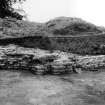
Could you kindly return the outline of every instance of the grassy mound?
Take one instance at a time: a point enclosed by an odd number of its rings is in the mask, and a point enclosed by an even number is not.
[[[73,36],[77,35],[81,35],[81,33],[84,37],[85,34],[96,34],[100,33],[104,30],[105,32],[105,29],[99,28],[93,24],[90,23],[83,20],[79,18],[62,17],[57,17],[59,18],[56,18],[47,22],[46,25],[47,28],[46,28],[49,33],[51,33],[56,36],[57,35],[65,36],[66,35],[75,35]]]

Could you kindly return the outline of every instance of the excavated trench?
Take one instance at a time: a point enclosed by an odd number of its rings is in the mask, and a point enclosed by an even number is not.
[[[42,61],[46,63],[48,63],[49,57],[50,55],[50,59],[52,62],[52,57],[55,58],[47,51],[45,51],[37,49],[28,49],[21,47],[13,45],[8,45],[10,46],[1,46],[0,50],[2,55],[0,56],[0,60],[5,62],[0,62],[0,65],[5,65],[2,67],[8,67],[8,69],[4,69],[4,68],[0,69],[0,105],[105,105],[105,74],[103,65],[104,66],[105,65],[104,61],[105,57],[104,55],[100,56],[77,56],[77,58],[81,59],[80,61],[81,65],[85,65],[86,67],[90,66],[92,71],[95,71],[93,70],[95,66],[100,65],[100,67],[97,72],[91,72],[84,70],[80,73],[78,74],[70,73],[72,74],[52,75],[35,75],[28,71],[30,70],[23,70],[24,66],[23,68],[13,69],[15,67],[21,67],[18,65],[26,66],[29,61],[30,56],[28,55],[34,54],[37,59],[38,56],[38,63],[42,63]],[[76,55],[70,54],[63,52],[58,53],[54,52],[53,55],[59,54],[58,60],[55,64],[54,67],[59,68],[59,71],[64,70],[62,64],[61,60],[66,62],[67,63],[62,62],[67,65],[68,58],[67,60],[68,56],[66,55],[69,55],[70,59],[75,60]],[[41,64],[38,68],[38,64],[34,66],[36,67],[43,71]],[[52,69],[56,71],[58,69]],[[59,65],[56,65],[57,63],[58,62]],[[15,64],[14,62],[16,62],[16,66]],[[101,68],[102,65],[103,68]],[[70,70],[70,69],[71,68],[67,69]]]

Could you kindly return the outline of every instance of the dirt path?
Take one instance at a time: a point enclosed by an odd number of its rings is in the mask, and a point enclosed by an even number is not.
[[[14,71],[0,71],[0,105],[105,105],[105,73],[89,73],[77,74],[61,76],[36,76],[29,73],[25,73]]]

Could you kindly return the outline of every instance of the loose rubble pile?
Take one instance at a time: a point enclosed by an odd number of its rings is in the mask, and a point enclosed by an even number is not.
[[[84,70],[88,70],[95,71],[99,69],[100,67],[103,68],[105,67],[105,57],[104,55],[96,56],[80,56],[75,54],[65,53],[67,52],[54,51],[52,52],[38,49],[30,48],[26,48],[20,47],[16,45],[10,45],[6,46],[0,46],[0,69],[3,70],[7,70],[5,69],[12,70],[27,70],[32,72],[36,74],[60,74],[71,73],[75,72],[76,73],[80,73]]]
[[[104,69],[105,67],[105,55],[100,55],[96,56],[82,56],[78,57],[78,64],[83,66],[81,67],[85,69],[84,70],[94,71],[98,71],[98,69],[102,68],[100,69]]]

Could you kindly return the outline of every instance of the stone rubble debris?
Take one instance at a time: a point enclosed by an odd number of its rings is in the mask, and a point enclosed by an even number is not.
[[[44,50],[31,48],[26,48],[11,44],[12,45],[4,46],[0,46],[0,69],[4,69],[3,70],[7,69],[12,70],[28,70],[36,74],[60,74],[71,73],[75,72],[76,73],[80,73],[84,70],[88,70],[95,71],[99,69],[100,68],[105,67],[105,55],[93,56],[82,56],[65,52],[58,51],[54,51],[52,52]]]

